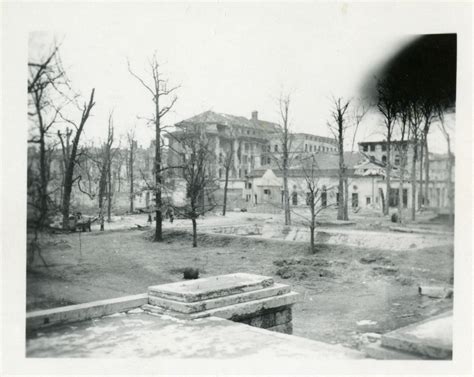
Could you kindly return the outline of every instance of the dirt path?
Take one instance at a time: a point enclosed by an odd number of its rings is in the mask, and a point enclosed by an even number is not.
[[[452,248],[440,247],[406,251],[368,250],[337,245],[320,245],[320,252],[311,256],[305,244],[240,237],[200,235],[198,248],[192,249],[190,235],[185,232],[167,233],[164,243],[150,243],[148,231],[110,231],[54,236],[44,241],[44,255],[51,267],[46,268],[38,262],[27,277],[27,310],[33,310],[145,292],[148,286],[181,280],[183,268],[190,266],[199,268],[203,277],[240,271],[273,276],[277,281],[292,285],[293,289],[301,294],[300,301],[294,307],[294,334],[331,343],[340,343],[356,348],[361,344],[361,334],[368,332],[384,332],[419,320],[452,306],[452,300],[435,300],[417,296],[417,284],[452,284],[453,258]]]

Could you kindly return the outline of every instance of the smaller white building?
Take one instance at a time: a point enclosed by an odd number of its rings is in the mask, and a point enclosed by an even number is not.
[[[349,206],[356,210],[361,208],[382,209],[386,196],[385,168],[384,164],[362,153],[354,152],[349,152],[344,154],[348,182]],[[281,170],[273,168],[258,169],[251,172],[243,194],[247,204],[247,208],[272,206],[282,208],[283,204],[283,174]],[[339,181],[339,156],[335,154],[315,154],[314,159],[314,169],[310,179],[319,187],[320,202],[322,206],[337,206],[339,201],[338,185]],[[307,198],[309,193],[307,180],[309,176],[308,171],[301,164],[289,168],[288,187],[290,199],[290,206],[299,207],[307,206]],[[392,188],[390,206],[395,208],[398,204],[398,191],[399,187],[398,172],[394,168],[391,184]],[[411,207],[411,186],[408,182],[404,182],[403,191],[403,207]]]

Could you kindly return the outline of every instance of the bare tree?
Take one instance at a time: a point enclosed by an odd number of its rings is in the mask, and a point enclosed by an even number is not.
[[[293,141],[294,137],[290,129],[290,116],[291,96],[288,94],[281,94],[278,100],[278,108],[280,120],[277,128],[269,132],[267,136],[276,142],[274,151],[268,150],[268,155],[272,161],[282,173],[283,183],[283,207],[284,211],[285,225],[291,225],[291,219],[290,198],[288,186],[288,181],[289,171],[295,155],[293,149]]]
[[[357,99],[357,102],[351,100],[353,110],[351,115],[354,131],[352,137],[351,151],[354,152],[354,148],[355,142],[359,128],[362,122],[369,110],[371,106],[367,98]]]
[[[92,89],[88,103],[83,104],[81,117],[79,122],[77,123],[69,119],[65,118],[61,115],[62,119],[73,126],[75,128],[75,132],[69,154],[67,157],[67,166],[65,173],[63,188],[63,199],[62,206],[63,226],[64,229],[69,229],[69,215],[71,195],[73,184],[78,180],[80,176],[74,177],[75,168],[78,161],[78,151],[80,139],[86,123],[90,115],[90,113],[95,104],[94,99],[95,89]],[[59,135],[64,151],[65,149],[64,138],[60,132]]]
[[[223,161],[220,161],[221,156],[219,156],[219,161],[222,165],[224,169],[225,178],[224,187],[224,191],[223,206],[222,215],[224,216],[226,215],[227,201],[227,197],[229,178],[230,172],[232,168],[234,160],[234,145],[233,134],[231,131],[231,139],[229,143],[230,144],[229,149],[223,157]]]
[[[136,144],[135,129],[131,129],[127,134],[128,148],[129,146],[127,166],[129,183],[129,187],[130,213],[133,213],[134,209],[134,168],[136,152]]]
[[[310,231],[310,249],[312,253],[316,252],[315,241],[315,233],[318,215],[332,205],[327,203],[327,195],[332,192],[332,187],[320,186],[319,181],[321,174],[315,155],[311,155],[303,160],[301,166],[304,179],[302,190],[306,192],[306,204],[308,205],[309,213],[309,217],[295,211],[293,213],[298,216],[303,218],[304,225],[308,227]]]
[[[405,179],[405,172],[407,164],[408,148],[410,136],[409,117],[409,108],[406,106],[400,106],[397,115],[399,128],[399,132],[400,138],[399,143],[395,144],[395,149],[399,154],[400,158],[399,173],[398,209],[397,207],[398,214],[398,222],[403,224],[403,190]]]
[[[421,134],[421,141],[420,170],[420,196],[419,207],[422,204],[429,205],[429,194],[428,196],[429,188],[429,157],[428,140],[428,136],[430,129],[431,124],[435,118],[437,114],[436,107],[436,103],[431,99],[433,98],[428,97],[423,100],[420,107],[420,110],[423,117],[423,126]],[[424,183],[423,180],[423,168],[425,173],[424,178]],[[423,157],[424,159],[424,168],[423,165]],[[424,184],[424,192],[423,189],[423,182]]]
[[[213,177],[211,166],[213,157],[213,150],[210,146],[210,141],[198,127],[189,126],[182,129],[182,133],[176,137],[180,143],[182,165],[179,169],[182,177],[186,183],[186,189],[188,204],[183,208],[175,207],[175,211],[183,217],[190,219],[192,221],[193,235],[193,247],[197,247],[197,224],[196,220],[201,216],[215,208],[216,204],[213,197],[213,193],[217,187],[216,183]]]
[[[128,69],[131,75],[138,80],[143,87],[152,95],[152,99],[154,106],[154,115],[149,121],[155,125],[155,158],[154,165],[155,185],[154,189],[155,193],[155,200],[156,222],[154,241],[159,242],[163,241],[162,230],[162,187],[163,183],[162,168],[162,122],[163,118],[173,107],[178,99],[175,95],[166,106],[162,106],[161,100],[169,96],[179,88],[180,86],[168,87],[168,81],[162,78],[161,70],[155,54],[149,63],[151,69],[152,81],[150,85],[138,75],[131,70],[130,63],[128,63]]]
[[[337,220],[348,220],[348,183],[344,158],[344,141],[346,130],[350,126],[347,120],[347,112],[350,104],[350,100],[344,100],[341,98],[333,98],[333,106],[331,110],[331,115],[332,121],[328,122],[327,125],[329,129],[333,134],[338,144],[339,162],[339,182],[338,189],[339,195]]]
[[[419,146],[422,120],[422,115],[419,107],[416,101],[411,101],[408,106],[409,106],[409,131],[411,135],[411,142],[413,147],[413,151],[411,169],[412,198],[411,218],[414,222],[416,218],[416,192],[417,188],[416,171],[416,164],[418,160],[418,155],[420,152]]]
[[[35,182],[35,200],[28,202],[35,210],[35,214],[33,224],[35,231],[41,231],[45,225],[48,216],[50,199],[48,186],[50,181],[50,162],[54,147],[48,141],[52,128],[57,122],[59,110],[64,104],[66,98],[60,95],[63,87],[68,85],[67,79],[59,57],[58,47],[55,46],[46,58],[35,61],[29,60],[28,65],[28,80],[27,84],[28,100],[28,116],[34,125],[27,142],[38,147],[38,169],[32,168],[30,174],[30,182]]]
[[[446,175],[446,182],[448,198],[449,208],[449,224],[451,227],[454,226],[454,192],[452,178],[454,157],[451,151],[451,133],[445,121],[444,109],[438,109],[439,127],[442,133],[446,140],[447,145],[448,159],[447,161],[448,163]]]
[[[290,202],[289,198],[288,181],[290,159],[289,154],[291,150],[292,138],[290,134],[289,126],[289,112],[291,99],[289,94],[280,97],[279,104],[280,104],[281,126],[282,164],[283,181],[284,203],[285,225],[291,225]]]
[[[378,97],[377,107],[379,111],[383,116],[384,122],[386,141],[386,153],[387,151],[386,160],[386,205],[383,207],[384,211],[384,215],[388,215],[391,197],[391,158],[392,138],[396,122],[397,112],[398,111],[396,98],[394,98],[391,80],[386,79],[384,80],[379,80],[377,85]]]

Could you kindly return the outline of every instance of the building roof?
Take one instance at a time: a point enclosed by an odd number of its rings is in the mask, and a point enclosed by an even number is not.
[[[309,140],[313,140],[327,143],[332,144],[337,144],[337,141],[332,137],[328,137],[322,136],[306,133],[293,133],[293,135],[302,137],[305,139]]]
[[[374,145],[385,144],[388,142],[385,140],[381,140],[377,141],[363,141],[357,143],[360,145]],[[399,144],[403,142],[399,140],[398,140],[393,140],[392,139],[391,144]],[[403,144],[413,143],[411,140],[405,140],[404,139]]]
[[[221,113],[213,112],[215,111],[207,111],[177,123],[177,126],[184,126],[187,124],[218,124],[228,126],[237,126],[251,128],[258,128],[263,131],[271,132],[276,130],[279,126],[278,124],[261,120],[255,119],[248,119],[242,116],[239,116]]]
[[[336,177],[339,173],[339,154],[319,153],[318,154],[314,154],[318,169],[321,173],[321,175],[328,177]],[[349,176],[353,175],[355,170],[358,165],[368,160],[368,158],[365,154],[358,152],[344,152],[344,162],[346,166],[346,171]],[[289,170],[289,177],[299,177],[304,176],[304,170],[300,164],[294,164]],[[251,170],[249,177],[260,177],[269,169],[265,168]],[[280,169],[275,167],[271,169],[277,177],[281,177],[283,173]]]

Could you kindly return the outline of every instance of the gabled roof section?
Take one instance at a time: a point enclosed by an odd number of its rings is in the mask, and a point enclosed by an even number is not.
[[[316,153],[318,154],[314,154],[315,161],[317,165],[317,170],[319,171],[321,176],[330,177],[337,177],[339,173],[339,158],[338,154]],[[359,152],[344,152],[344,162],[346,166],[346,171],[349,177],[354,174],[356,168],[361,164],[368,161],[367,156]],[[289,177],[304,177],[305,171],[301,163],[295,162],[289,169]],[[261,168],[252,170],[249,175],[251,177],[261,177],[269,169]],[[281,177],[283,175],[281,170],[273,166],[272,171],[277,177]]]
[[[257,128],[267,132],[275,131],[275,129],[279,127],[277,124],[270,122],[260,120],[248,119],[242,116],[238,116],[229,114],[219,113],[210,110],[182,121],[176,124],[178,126],[184,126],[188,124],[216,124],[228,126],[237,126],[250,128],[254,129]]]
[[[314,160],[318,169],[321,170],[326,170],[339,169],[339,155],[336,153],[315,153],[314,156]],[[359,164],[368,159],[367,156],[362,153],[358,152],[344,152],[344,163],[347,169],[352,169]],[[299,165],[298,163],[294,165]]]

